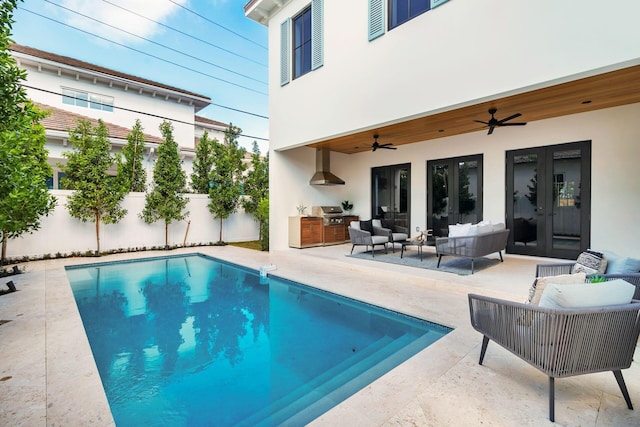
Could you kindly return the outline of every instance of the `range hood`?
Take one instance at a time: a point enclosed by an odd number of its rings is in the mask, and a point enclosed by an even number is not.
[[[316,171],[309,182],[312,185],[344,185],[345,182],[330,172],[330,150],[325,148],[318,148],[316,151]]]

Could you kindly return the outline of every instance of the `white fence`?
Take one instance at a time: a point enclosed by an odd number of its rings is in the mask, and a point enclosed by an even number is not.
[[[48,217],[42,217],[42,227],[33,233],[24,235],[20,238],[8,240],[7,258],[17,258],[25,256],[36,257],[47,255],[66,254],[96,250],[95,223],[90,222],[84,223],[70,216],[65,206],[68,196],[73,192],[62,190],[51,190],[57,199],[57,207]],[[138,217],[144,206],[145,193],[129,193],[121,205],[129,212],[118,224],[100,225],[101,251],[121,249],[165,246],[165,226],[163,220],[149,225]],[[206,195],[196,194],[185,194],[189,201],[187,208],[189,214],[186,219],[169,225],[169,245],[180,245],[205,244],[219,241],[220,220],[212,216],[207,207],[209,200]],[[237,213],[224,220],[222,237],[224,242],[231,242],[257,240],[259,236],[258,224],[251,215],[245,214],[241,208]]]

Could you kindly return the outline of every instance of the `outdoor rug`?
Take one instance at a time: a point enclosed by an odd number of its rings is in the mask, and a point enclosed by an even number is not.
[[[394,254],[390,249],[386,255],[383,249],[376,249],[374,258],[370,251],[365,251],[355,252],[351,255],[346,255],[349,257],[368,260],[376,262],[381,262],[426,269],[451,273],[459,275],[471,275],[471,259],[448,256],[443,256],[439,269],[437,265],[438,258],[436,254],[428,249],[423,251],[423,258],[421,262],[418,252],[415,248],[406,249],[402,258],[400,258],[401,249],[397,247]],[[500,258],[476,258],[474,265],[474,271],[475,273],[500,263]]]

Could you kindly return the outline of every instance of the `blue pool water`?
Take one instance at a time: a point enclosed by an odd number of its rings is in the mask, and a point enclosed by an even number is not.
[[[255,271],[200,255],[193,255],[74,267],[67,267],[67,273],[115,421],[118,426],[245,426],[302,425],[312,420],[449,332],[448,328],[272,276],[265,280]]]

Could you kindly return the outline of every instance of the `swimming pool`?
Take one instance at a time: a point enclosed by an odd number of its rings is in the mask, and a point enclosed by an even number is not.
[[[200,426],[306,424],[448,333],[449,328],[397,313],[273,276],[262,282],[258,272],[202,255],[190,255],[67,267],[67,273],[113,415],[118,426],[149,425]]]

